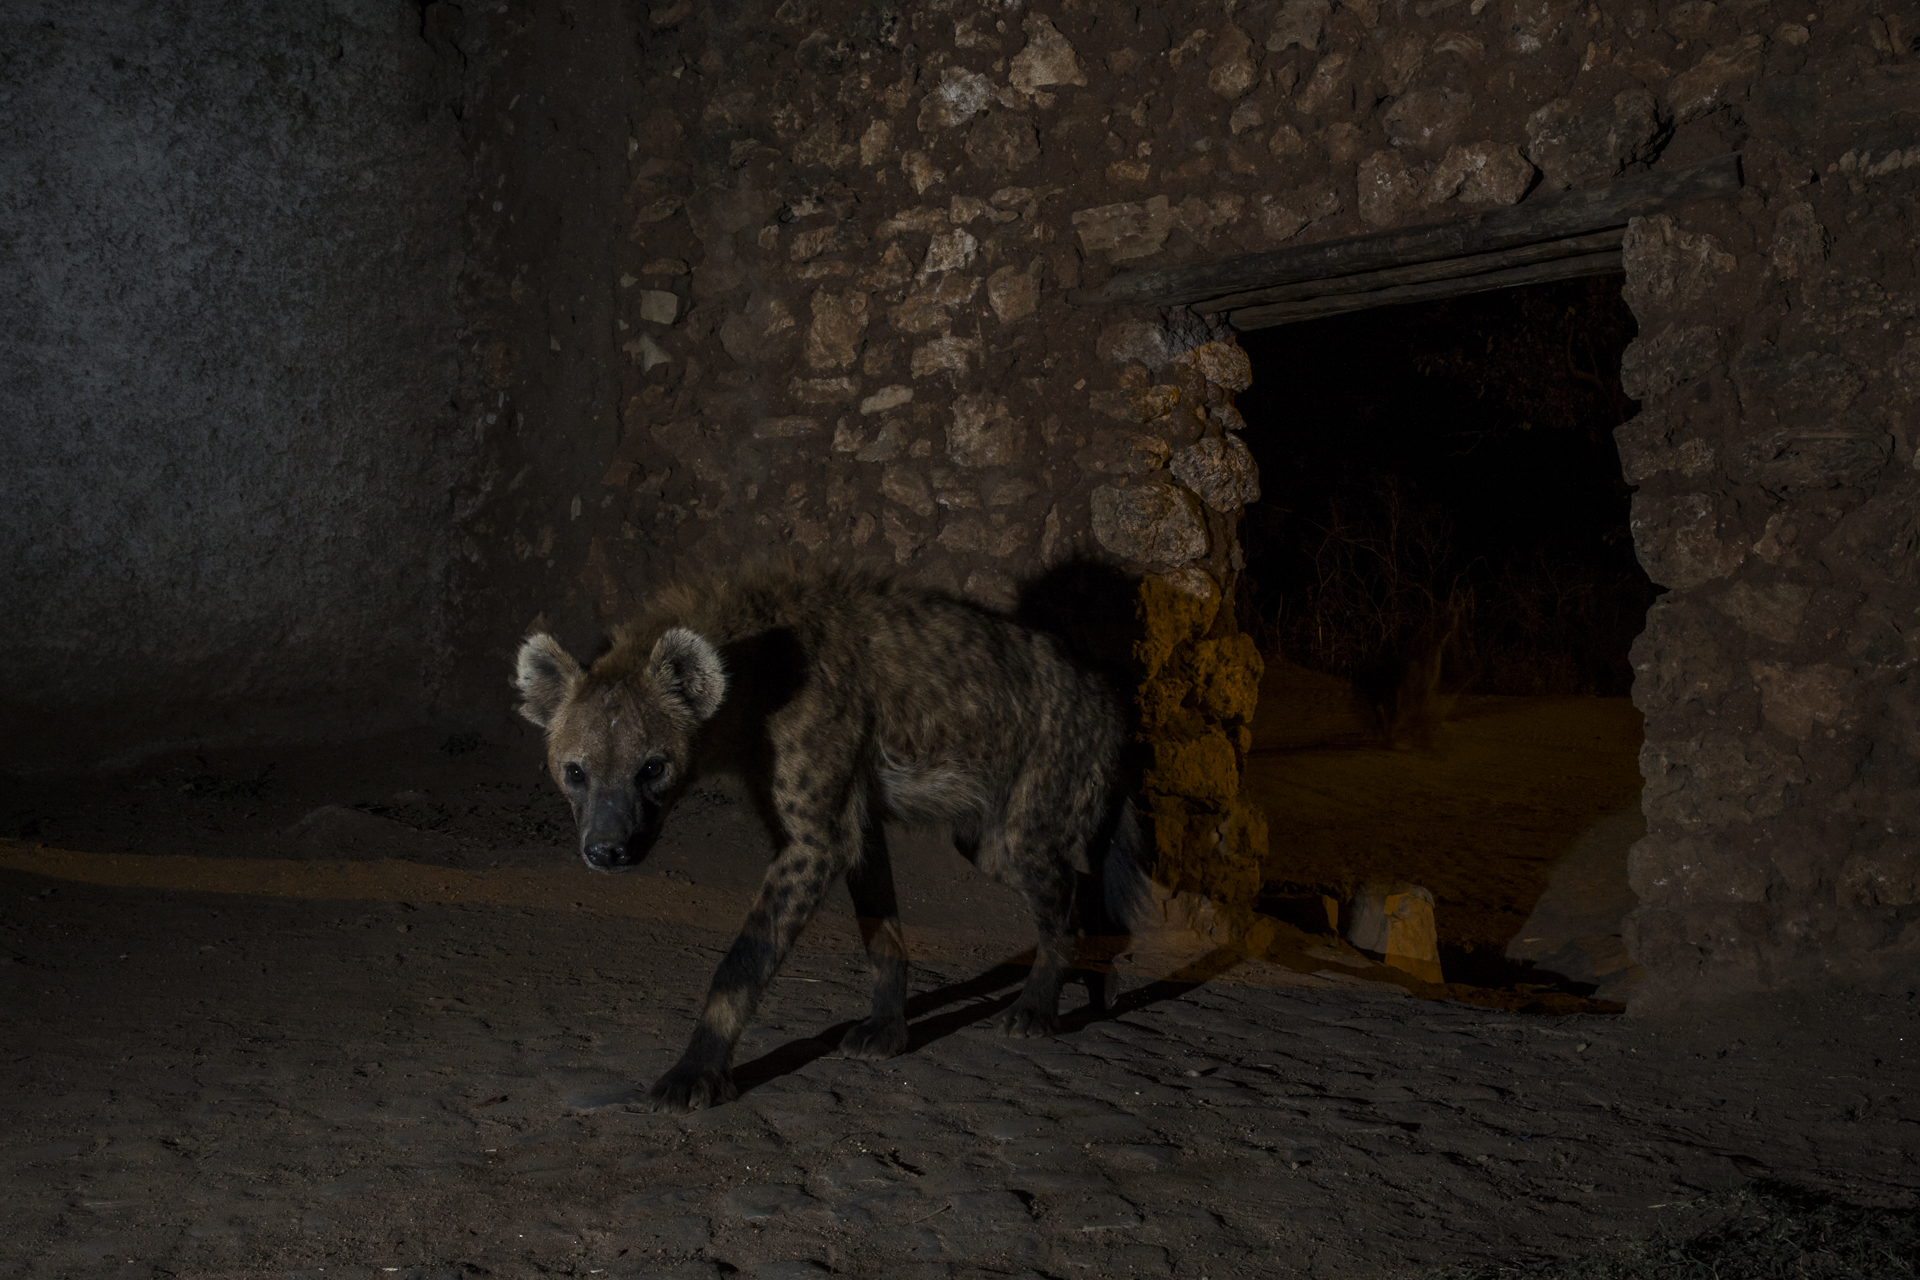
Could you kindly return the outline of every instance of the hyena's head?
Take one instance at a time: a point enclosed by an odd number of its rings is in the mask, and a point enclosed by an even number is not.
[[[665,632],[638,666],[619,647],[585,671],[550,634],[536,634],[525,640],[518,654],[514,684],[524,698],[519,713],[546,730],[550,773],[574,809],[582,858],[595,871],[621,871],[637,865],[651,849],[665,817],[688,783],[696,731],[715,713],[726,693],[727,675],[715,646],[693,631],[677,627]]]

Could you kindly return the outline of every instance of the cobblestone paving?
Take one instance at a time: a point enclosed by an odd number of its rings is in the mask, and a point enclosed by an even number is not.
[[[1520,1016],[1364,989],[1261,986],[1258,968],[1219,950],[1137,968],[1118,1016],[1041,1040],[1005,1040],[984,1026],[1022,976],[993,953],[947,954],[916,969],[911,1051],[880,1066],[832,1057],[827,1044],[866,1001],[866,977],[833,928],[796,954],[740,1049],[741,1102],[692,1117],[654,1116],[628,1101],[676,1056],[726,934],[693,925],[500,906],[309,901],[96,887],[11,871],[0,873],[0,1056],[0,1274],[23,1277],[800,1276],[1402,1276],[1453,1262],[1586,1251],[1684,1210],[1700,1193],[1771,1175],[1878,1202],[1913,1204],[1920,1177],[1916,1002],[1883,998],[1748,1002],[1688,1020]]]

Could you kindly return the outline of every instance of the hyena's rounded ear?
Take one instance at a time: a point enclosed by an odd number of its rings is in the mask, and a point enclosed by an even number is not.
[[[523,717],[543,728],[547,727],[571,694],[583,673],[575,659],[550,634],[538,633],[525,639],[518,653],[513,684],[524,698],[518,710]]]
[[[648,674],[661,691],[681,701],[698,721],[706,721],[716,712],[725,695],[728,679],[718,651],[709,641],[690,629],[675,627],[665,632],[654,645],[649,658]]]

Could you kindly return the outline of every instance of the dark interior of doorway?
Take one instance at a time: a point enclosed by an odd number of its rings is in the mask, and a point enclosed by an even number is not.
[[[1625,884],[1625,850],[1637,833],[1639,718],[1630,703],[1629,649],[1657,592],[1635,560],[1613,429],[1638,409],[1619,388],[1619,358],[1636,329],[1612,275],[1347,314],[1242,334],[1255,374],[1240,402],[1264,490],[1242,529],[1241,625],[1258,639],[1270,663],[1247,785],[1264,799],[1274,829],[1266,886],[1274,911],[1378,877],[1424,885],[1433,893],[1447,979],[1489,985],[1536,983],[1586,995],[1607,986],[1606,964],[1623,961],[1618,919],[1633,902]],[[1554,929],[1539,923],[1541,912],[1563,899],[1573,914]]]

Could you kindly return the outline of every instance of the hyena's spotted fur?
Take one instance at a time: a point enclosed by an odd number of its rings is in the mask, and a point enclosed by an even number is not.
[[[1105,685],[1069,661],[1046,635],[941,593],[861,575],[763,573],[720,586],[673,588],[612,636],[612,648],[585,670],[548,634],[530,636],[520,650],[516,678],[524,716],[546,729],[550,771],[576,811],[583,859],[597,871],[627,870],[646,856],[675,800],[701,775],[730,770],[744,777],[776,840],[776,853],[739,935],[716,972],[704,1012],[682,1058],[650,1091],[656,1108],[679,1110],[713,1105],[734,1096],[729,1070],[733,1045],[795,939],[838,876],[849,885],[876,981],[871,1014],[844,1037],[844,1053],[884,1059],[906,1046],[907,962],[882,820],[949,827],[958,848],[983,871],[1024,894],[1040,935],[1032,973],[1000,1025],[1013,1036],[1050,1033],[1078,934],[1122,935],[1144,891],[1139,837],[1119,773],[1124,724]]]

